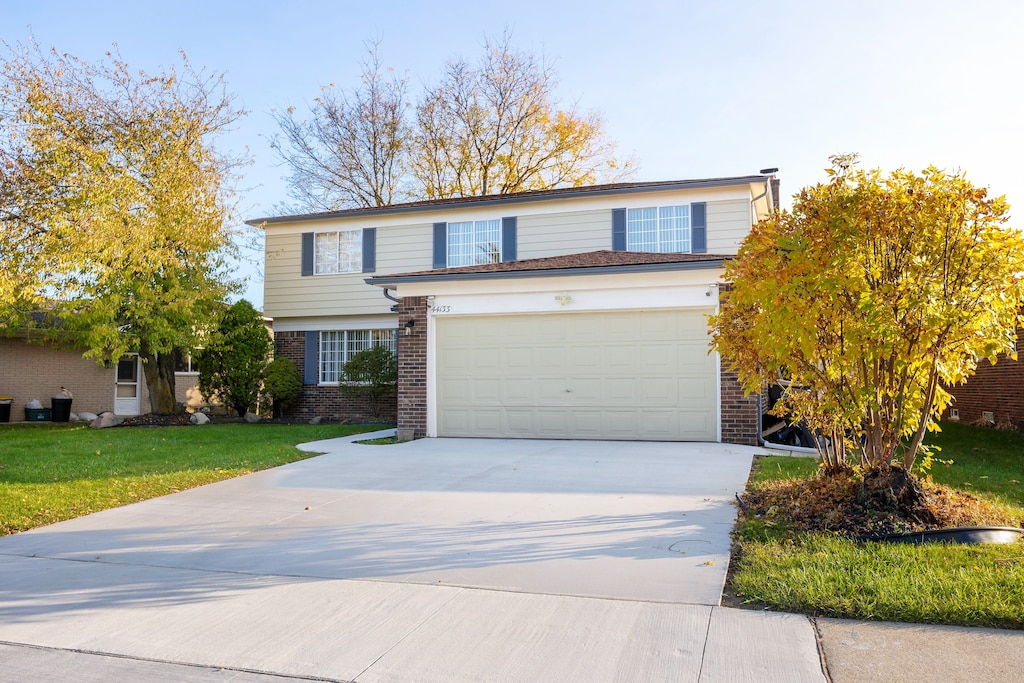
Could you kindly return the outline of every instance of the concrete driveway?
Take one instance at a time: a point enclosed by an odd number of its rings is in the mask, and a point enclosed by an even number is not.
[[[170,676],[183,680],[268,680],[268,674],[342,680],[732,680],[752,666],[749,680],[821,680],[813,634],[804,618],[717,609],[728,565],[733,493],[742,490],[755,449],[717,444],[432,439],[384,447],[334,440],[306,445],[326,456],[0,539],[0,648],[0,670],[29,679],[41,671],[95,672],[98,681],[112,676],[163,677],[151,666],[188,665]],[[797,643],[786,657],[766,656],[781,640]],[[733,655],[742,629],[750,664]]]

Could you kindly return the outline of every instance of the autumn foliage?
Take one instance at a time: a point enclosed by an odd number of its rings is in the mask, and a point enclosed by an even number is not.
[[[908,472],[918,458],[925,435],[951,399],[943,387],[965,381],[983,358],[994,361],[1000,351],[1015,356],[1015,332],[1024,298],[1024,239],[1007,225],[1008,203],[969,182],[964,175],[929,167],[919,174],[901,169],[888,174],[857,169],[854,156],[834,157],[829,182],[804,189],[795,197],[792,212],[778,212],[754,227],[726,272],[732,287],[712,321],[715,346],[750,393],[784,377],[790,384],[777,411],[804,421],[818,437],[818,450],[827,470],[840,470],[851,464],[886,472],[893,464]]]

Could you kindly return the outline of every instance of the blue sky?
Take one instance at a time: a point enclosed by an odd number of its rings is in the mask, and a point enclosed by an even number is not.
[[[266,139],[276,131],[269,111],[293,105],[303,109],[325,84],[356,85],[365,39],[377,37],[385,64],[409,75],[412,92],[436,78],[445,60],[456,55],[477,56],[484,36],[512,28],[515,46],[545,53],[560,74],[560,97],[604,114],[607,130],[623,154],[637,157],[640,181],[750,174],[766,167],[779,167],[784,196],[822,179],[829,154],[859,151],[866,167],[921,169],[929,164],[966,171],[970,179],[1017,204],[1024,202],[1024,136],[1020,130],[1024,97],[1024,4],[1015,0],[973,2],[870,0],[848,3],[794,0],[763,2],[620,1],[487,3],[452,0],[446,3],[293,1],[289,2],[76,2],[0,0],[0,37],[10,43],[29,39],[95,61],[116,42],[128,64],[149,70],[178,62],[177,50],[185,50],[193,64],[226,73],[228,86],[249,114],[222,143],[254,157],[240,186],[243,219],[266,215],[286,196],[286,186]],[[257,265],[242,262],[238,274],[249,279],[245,297],[262,306],[262,280]]]

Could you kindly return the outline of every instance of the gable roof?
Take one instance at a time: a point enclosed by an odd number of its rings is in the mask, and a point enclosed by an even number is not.
[[[599,185],[528,191],[508,194],[426,200],[379,207],[356,208],[333,211],[257,218],[246,221],[247,226],[260,227],[273,224],[315,221],[352,216],[382,215],[409,212],[425,211],[447,206],[499,205],[513,203],[544,201],[565,198],[629,194],[659,191],[742,185],[768,182],[774,177],[766,174],[745,176],[684,180],[615,183]]]
[[[375,276],[364,280],[367,284],[390,288],[402,283],[508,278],[593,275],[618,273],[708,269],[721,268],[730,256],[712,254],[656,253],[602,250],[559,256],[431,270],[409,273]]]

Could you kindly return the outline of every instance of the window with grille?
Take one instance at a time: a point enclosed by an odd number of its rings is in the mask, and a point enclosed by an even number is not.
[[[501,219],[489,220],[448,223],[447,248],[447,266],[452,267],[496,263],[501,262]]]
[[[349,230],[345,231],[316,233],[314,239],[314,274],[332,274],[362,271],[362,250],[363,230]]]
[[[350,358],[361,351],[377,346],[384,346],[394,353],[396,352],[395,330],[391,329],[377,330],[355,330],[321,331],[319,348],[320,362],[320,384],[337,384],[342,376],[342,368]]]
[[[691,252],[690,206],[677,206],[653,207],[627,210],[627,247],[628,251],[668,253]]]

